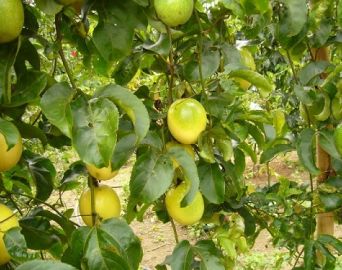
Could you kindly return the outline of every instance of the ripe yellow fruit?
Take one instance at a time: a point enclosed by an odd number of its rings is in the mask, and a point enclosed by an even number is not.
[[[204,211],[204,203],[202,195],[198,190],[193,200],[190,204],[185,207],[181,207],[181,202],[187,193],[188,191],[188,185],[184,182],[175,188],[171,189],[167,192],[165,200],[166,208],[168,213],[174,220],[183,225],[190,225],[198,222],[202,218]]]
[[[5,264],[9,262],[11,258],[6,249],[4,241],[3,242],[4,233],[10,229],[16,227],[20,226],[19,225],[17,218],[11,210],[6,206],[2,204],[0,204],[0,266]]]
[[[183,98],[185,99],[180,99],[172,103],[168,111],[167,119],[168,127],[173,137],[178,141],[183,144],[192,144],[196,143],[201,132],[205,131],[207,121],[206,112],[204,108],[201,103],[194,99],[190,98]]]
[[[110,164],[108,167],[97,168],[96,166],[95,166],[91,164],[86,164],[86,167],[89,173],[95,178],[99,180],[107,180],[111,179],[117,175],[118,173],[118,171],[112,171],[111,166]]]
[[[241,49],[240,50],[240,54],[242,58],[242,61],[243,65],[250,69],[254,71],[256,70],[256,67],[253,56],[252,55],[249,50],[245,49],[247,48],[243,48]],[[239,84],[242,89],[247,90],[251,85],[251,83],[243,79],[239,78],[234,78],[235,81]]]
[[[6,171],[10,169],[16,165],[20,159],[22,152],[22,140],[20,136],[17,144],[16,144],[9,150],[8,151],[8,146],[6,142],[5,138],[0,132],[0,172],[2,172]]]
[[[95,200],[95,211],[97,215],[96,225],[103,220],[112,218],[120,216],[121,206],[119,198],[116,192],[110,187],[105,185],[103,185],[94,188]],[[92,226],[91,198],[91,191],[92,190],[88,189],[83,192],[79,200],[79,211],[82,218],[84,222],[87,226]]]
[[[23,6],[21,0],[1,0],[0,3],[0,43],[6,43],[12,41],[17,38],[20,34],[23,27],[24,21],[24,11]]]
[[[171,147],[178,146],[179,146],[183,148],[190,154],[193,159],[195,159],[195,153],[191,145],[180,144],[176,142],[171,141],[166,144],[166,148],[168,151]],[[172,159],[174,169],[178,168],[180,166],[178,162],[174,159]]]
[[[189,20],[192,14],[194,3],[193,5],[193,0],[154,0],[154,6],[159,19],[165,23],[167,25],[171,27],[177,26],[185,23]]]

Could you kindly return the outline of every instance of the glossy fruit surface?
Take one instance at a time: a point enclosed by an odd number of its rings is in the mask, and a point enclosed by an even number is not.
[[[176,142],[172,141],[166,144],[166,149],[168,150],[173,147],[178,146],[183,147],[186,152],[190,154],[193,159],[195,159],[195,153],[191,145],[184,144],[180,144]],[[178,163],[175,159],[172,159],[174,168],[178,168],[180,165]]]
[[[6,142],[5,138],[0,132],[0,172],[6,171],[10,169],[16,165],[20,159],[22,152],[22,140],[20,136],[19,140],[16,145],[15,145],[9,150],[8,151],[8,146]]]
[[[86,164],[86,167],[89,173],[95,178],[99,180],[109,180],[116,176],[118,173],[118,171],[112,171],[111,166],[101,168],[97,168],[97,167],[91,164]]]
[[[168,112],[167,119],[168,127],[173,137],[179,142],[183,144],[192,144],[196,143],[201,132],[205,131],[207,121],[206,112],[204,108],[201,103],[194,99],[190,98],[183,98],[185,99],[180,99],[171,104]]]
[[[154,5],[158,18],[167,25],[171,27],[177,26],[186,23],[190,18],[192,14],[193,10],[193,0],[154,0]]]
[[[204,203],[202,195],[199,191],[196,193],[195,197],[191,203],[185,207],[181,207],[181,202],[187,193],[188,189],[188,185],[184,182],[175,188],[169,190],[166,195],[165,202],[168,213],[174,220],[183,225],[190,225],[196,223],[201,219],[204,212]]]
[[[4,241],[3,242],[4,232],[5,232],[14,227],[18,227],[19,225],[17,218],[14,214],[11,209],[10,209],[6,206],[2,204],[0,204],[0,266],[5,264],[9,262],[11,258],[6,249]]]
[[[24,11],[23,6],[21,0],[0,0],[0,43],[6,43],[11,41],[17,38],[20,34],[23,27],[24,21]]]
[[[95,188],[94,192],[95,194],[95,210],[97,217],[96,224],[100,223],[103,220],[120,216],[121,206],[119,198],[116,192],[110,187],[105,185],[100,186]],[[92,190],[88,189],[83,192],[79,200],[79,211],[85,224],[88,226],[92,226],[91,199],[91,191]]]

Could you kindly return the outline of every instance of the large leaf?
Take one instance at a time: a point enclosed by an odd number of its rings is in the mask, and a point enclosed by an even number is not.
[[[235,78],[240,78],[245,80],[249,82],[253,85],[257,87],[262,97],[267,97],[274,89],[275,88],[273,84],[268,81],[265,77],[258,73],[254,71],[245,69],[239,69],[233,71],[229,73],[229,76]]]
[[[188,270],[192,269],[191,266],[193,262],[193,258],[194,254],[191,244],[186,240],[184,240],[179,243],[178,243],[173,252],[171,256],[166,260],[170,262],[171,269],[174,270]]]
[[[62,262],[43,260],[34,260],[23,264],[16,268],[18,270],[48,270],[46,269],[53,270],[76,270],[78,269],[74,267],[67,264],[61,263]]]
[[[0,44],[0,103],[9,103],[11,99],[11,89],[10,72],[16,58],[17,53],[20,46],[20,42],[19,41],[17,46],[16,47],[13,43],[5,44]]]
[[[107,1],[105,5],[98,5],[97,8],[99,15],[99,22],[94,31],[92,40],[101,57],[107,62],[117,61],[130,54],[132,48],[133,42],[134,31],[136,27],[145,23],[145,16],[137,4],[132,1],[121,1],[119,2]]]
[[[200,188],[203,195],[207,198],[209,202],[216,204],[220,204],[224,201],[225,189],[225,184],[223,174],[220,169],[218,163],[210,164],[205,162],[201,162],[198,166],[198,170],[200,181]]]
[[[127,270],[133,270],[137,269],[142,258],[142,251],[139,239],[134,234],[130,228],[125,222],[118,219],[109,219],[99,226],[93,228],[88,237],[84,252],[84,258],[89,270],[104,270],[108,269]]]
[[[312,174],[317,176],[320,172],[318,168],[316,167],[314,155],[315,155],[314,151],[315,147],[314,145],[315,139],[314,141],[315,132],[313,129],[305,128],[300,134],[297,143],[297,152],[299,159],[304,167]]]
[[[170,265],[172,270],[189,270],[194,269],[195,256],[199,259],[199,269],[204,270],[225,270],[224,266],[220,258],[222,256],[216,247],[212,240],[204,240],[198,241],[193,247],[187,240],[183,240],[176,246],[171,256],[167,257],[165,263]],[[162,267],[158,269],[163,269]]]
[[[48,78],[48,74],[38,71],[31,70],[26,72],[19,77],[15,92],[12,95],[11,104],[8,106],[14,107],[39,100],[39,96],[45,88],[47,84]]]
[[[66,251],[65,251],[61,260],[63,262],[67,263],[76,267],[76,268],[81,269],[81,264],[83,256],[85,244],[91,229],[90,227],[80,227],[80,228],[74,231],[70,239],[69,240],[69,246]]]
[[[88,101],[83,97],[79,97],[74,101],[72,102],[71,106],[74,123],[72,133],[73,145],[80,157],[84,162],[96,165],[98,167],[107,167],[111,160],[117,140],[117,135],[119,116],[117,108],[111,101],[106,98],[99,97]]]
[[[314,259],[315,257],[314,242],[313,240],[305,240],[304,251],[304,269],[306,270],[310,270],[314,269],[314,263],[315,265]]]
[[[44,94],[41,99],[40,105],[42,110],[44,114],[51,123],[55,126],[59,128],[62,133],[71,138],[72,115],[71,112],[70,104],[75,93],[75,91],[69,87],[68,83],[60,83],[54,85],[47,90]]]
[[[27,252],[27,247],[26,242],[24,237],[20,232],[21,229],[19,227],[15,227],[6,232],[3,239],[6,247],[7,251],[13,260],[14,259],[20,262],[24,262],[30,259],[32,260],[34,256],[30,256]]]
[[[302,84],[305,85],[309,84],[310,81],[314,78],[318,76],[324,72],[328,67],[330,65],[329,62],[323,61],[314,61],[316,62],[311,62],[302,68],[298,74],[299,79]]]
[[[288,37],[292,37],[300,33],[300,32],[304,26],[307,20],[307,16],[308,10],[305,0],[282,0],[286,7],[286,11],[284,16],[283,16],[279,25],[280,29],[279,29],[281,34]]]
[[[169,155],[179,164],[182,170],[185,180],[186,181],[190,184],[189,187],[190,187],[188,192],[183,199],[181,203],[182,208],[192,202],[198,190],[199,186],[199,178],[198,174],[197,167],[194,160],[191,156],[183,147],[175,145],[176,146],[171,146],[168,150]]]
[[[136,136],[134,133],[130,133],[120,138],[120,139],[117,143],[113,154],[111,162],[111,166],[113,171],[120,169],[128,160],[134,152],[136,148],[136,144],[135,146],[136,140],[137,142]]]
[[[336,148],[334,136],[334,130],[322,130],[320,131],[319,132],[318,141],[320,146],[331,156],[337,159],[339,159],[341,158],[339,153],[337,149]]]
[[[193,247],[194,251],[199,258],[201,258],[200,267],[201,270],[224,270],[225,268],[220,258],[222,256],[216,247],[213,241],[209,240],[202,240],[197,242],[195,246]]]
[[[20,132],[19,134],[18,130],[15,125],[8,121],[4,120],[1,117],[0,120],[0,134],[2,134],[4,136],[6,143],[10,149],[18,142],[20,137]]]
[[[148,113],[144,105],[141,100],[134,95],[131,91],[118,85],[113,85],[111,84],[100,89],[95,93],[95,97],[105,97],[111,100],[120,108],[127,113],[132,122],[134,126],[137,137],[137,143],[139,143],[146,135],[149,129],[150,122]]]
[[[278,144],[274,145],[264,151],[263,152],[260,157],[260,163],[262,164],[267,162],[274,158],[277,155],[281,153],[285,153],[290,151],[293,150],[293,146],[289,144]]]
[[[205,79],[209,78],[212,75],[216,72],[219,66],[220,62],[220,55],[218,51],[211,50],[208,48],[202,52],[201,65],[202,78]],[[192,81],[196,81],[201,79],[200,72],[199,67],[200,69],[199,61],[191,60],[191,61],[187,63],[184,67],[184,74],[187,80]]]
[[[138,157],[137,161],[134,165],[131,177],[130,186],[131,196],[145,203],[150,203],[156,200],[167,191],[172,182],[174,171],[172,161],[168,155],[158,152],[154,149],[149,149],[145,153]]]
[[[47,200],[50,196],[54,188],[54,180],[56,175],[56,171],[53,164],[49,159],[25,150],[23,153],[23,157],[27,164],[27,166],[36,186],[36,198],[42,201]]]

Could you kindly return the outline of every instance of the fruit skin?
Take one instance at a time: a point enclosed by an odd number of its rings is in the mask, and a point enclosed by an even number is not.
[[[335,144],[336,148],[342,157],[342,124],[340,125],[335,129],[334,136]]]
[[[245,49],[247,48],[243,48],[241,49],[240,50],[240,54],[242,58],[242,61],[243,65],[250,69],[254,71],[256,70],[256,67],[253,56],[252,55],[249,50]],[[243,79],[239,78],[234,78],[234,81],[238,83],[243,90],[247,90],[251,85],[251,83]]]
[[[202,218],[204,211],[204,203],[202,195],[198,190],[193,200],[190,204],[185,207],[181,207],[181,202],[187,193],[188,189],[188,185],[184,182],[175,188],[169,190],[166,195],[165,202],[168,213],[174,220],[183,225],[190,225],[198,222]]]
[[[100,223],[103,220],[120,216],[121,206],[119,198],[116,192],[110,187],[105,185],[103,185],[94,188],[95,198],[95,212],[97,213],[97,217],[96,224]],[[82,194],[79,200],[79,211],[85,224],[88,226],[92,226],[91,205],[91,190],[87,188]]]
[[[95,166],[91,164],[86,164],[86,167],[89,173],[95,178],[99,180],[109,180],[116,176],[118,173],[118,171],[112,171],[111,166],[110,164],[108,167],[97,168],[96,166]]]
[[[194,160],[195,158],[195,153],[191,145],[181,144],[180,144],[176,142],[171,141],[166,144],[166,149],[168,150],[173,147],[178,146],[179,146],[185,149],[187,153],[189,153]],[[181,165],[174,159],[172,159],[174,169],[178,168]]]
[[[22,139],[20,136],[18,142],[9,150],[8,151],[8,146],[6,142],[5,138],[0,132],[0,172],[2,172],[6,171],[10,169],[16,165],[20,159],[22,152]]]
[[[21,0],[0,0],[0,43],[6,43],[12,41],[17,38],[20,34],[24,24],[24,11],[23,6]]]
[[[8,207],[2,204],[0,204],[0,266],[5,264],[9,262],[11,258],[6,249],[4,241],[3,242],[4,233],[10,229],[15,227],[19,227],[18,219]]]
[[[173,137],[178,141],[183,144],[192,144],[196,143],[201,132],[205,131],[207,121],[206,112],[204,108],[201,103],[194,99],[190,98],[183,98],[185,99],[180,99],[172,103],[168,111],[167,119],[168,127]]]
[[[186,23],[190,18],[192,14],[194,5],[192,0],[154,0],[154,7],[159,19],[167,25],[171,27],[177,26]]]

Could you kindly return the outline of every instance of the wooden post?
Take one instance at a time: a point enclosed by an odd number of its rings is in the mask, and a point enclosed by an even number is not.
[[[332,171],[331,164],[331,158],[328,153],[323,150],[319,144],[319,137],[317,137],[316,152],[317,166],[321,172],[317,179],[317,186],[324,182],[328,179]],[[316,231],[317,235],[325,234],[334,235],[334,216],[332,211],[327,213],[322,213],[317,215],[317,227]],[[315,48],[311,50],[312,56],[313,54],[314,61],[324,60],[325,61],[330,61],[329,51],[330,50],[326,47],[316,49]],[[321,78],[326,78],[327,74],[321,74]],[[334,128],[330,125],[325,128],[329,129]]]

